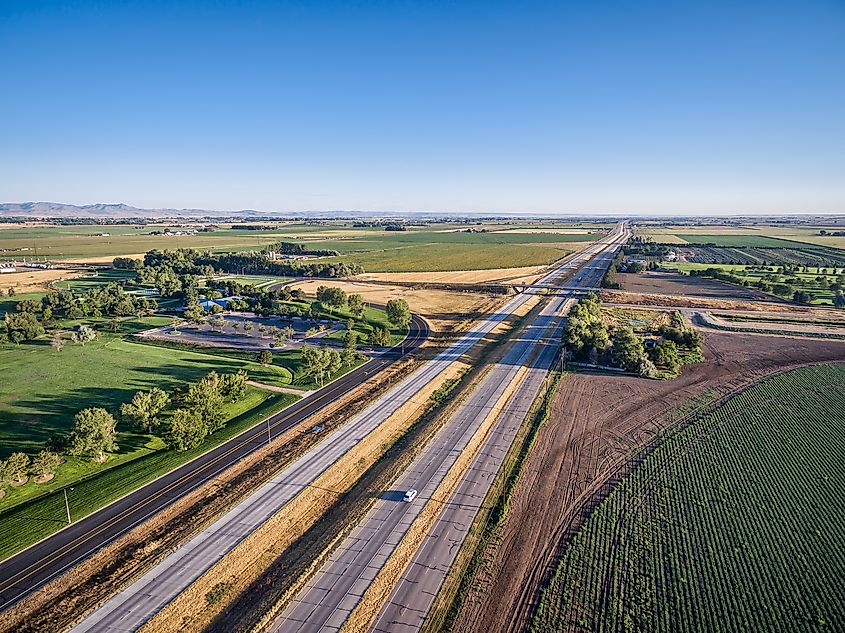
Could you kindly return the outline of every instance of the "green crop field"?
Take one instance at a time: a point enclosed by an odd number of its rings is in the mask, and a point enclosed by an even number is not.
[[[845,364],[804,367],[762,381],[681,430],[669,435],[595,510],[571,542],[543,594],[531,631],[845,631],[845,469]]]
[[[484,232],[468,232],[453,225],[434,225],[396,232],[371,227],[353,228],[350,224],[337,222],[323,225],[289,224],[277,225],[265,230],[251,230],[220,228],[212,232],[177,236],[151,235],[151,231],[162,231],[162,226],[115,225],[41,226],[0,230],[0,258],[38,257],[55,260],[78,258],[139,255],[153,249],[191,248],[218,252],[256,250],[280,240],[301,240],[317,249],[337,250],[345,260],[361,263],[371,272],[400,271],[430,271],[480,269],[546,264],[600,237],[601,233],[595,229],[566,223],[538,225],[529,232],[504,232],[515,227],[505,224],[492,224],[472,228]],[[568,232],[543,231],[544,225]]]
[[[407,246],[390,250],[375,250],[363,253],[354,253],[340,258],[330,258],[326,261],[345,261],[359,264],[368,272],[434,272],[456,270],[479,270],[497,268],[506,268],[549,264],[576,250],[581,245],[562,243],[557,243],[543,246],[528,244],[424,244]]]

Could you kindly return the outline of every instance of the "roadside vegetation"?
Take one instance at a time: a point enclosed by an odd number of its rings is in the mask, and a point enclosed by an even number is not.
[[[779,630],[800,631],[839,630],[845,625],[845,561],[840,544],[845,536],[845,483],[840,465],[845,461],[845,365],[838,364],[804,367],[764,380],[667,437],[626,477],[596,509],[569,545],[542,597],[531,631],[619,631]]]
[[[702,336],[688,324],[682,314],[678,312],[663,316],[657,321],[650,322],[614,318],[614,313],[602,309],[601,301],[595,294],[591,293],[579,300],[569,313],[564,332],[565,352],[568,358],[594,366],[620,370],[651,378],[667,379],[676,377],[684,364],[703,361],[701,351]]]

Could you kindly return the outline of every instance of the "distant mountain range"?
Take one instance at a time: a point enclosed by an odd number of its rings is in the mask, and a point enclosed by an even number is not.
[[[20,203],[0,203],[0,216],[12,217],[47,218],[141,218],[206,217],[258,217],[272,215],[301,217],[301,213],[281,214],[262,212],[251,210],[229,211],[214,211],[199,209],[175,209],[171,208],[145,209],[120,203],[112,204],[101,203],[81,206],[69,204],[49,202],[24,202]]]
[[[107,204],[101,203],[82,206],[62,203],[46,202],[23,202],[19,203],[0,203],[0,217],[36,219],[85,218],[105,220],[127,218],[169,218],[262,219],[301,219],[305,218],[324,219],[372,217],[377,218],[405,218],[412,217],[417,219],[438,218],[459,218],[471,215],[477,219],[510,217],[504,214],[447,213],[407,212],[398,211],[389,213],[383,212],[345,210],[325,211],[296,211],[292,212],[260,211],[250,209],[231,211],[219,211],[200,209],[182,209],[168,208],[146,209],[120,203]]]

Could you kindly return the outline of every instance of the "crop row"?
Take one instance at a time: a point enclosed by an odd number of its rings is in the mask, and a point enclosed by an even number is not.
[[[542,597],[532,629],[536,631],[581,630],[598,631],[843,630],[845,619],[845,489],[845,365],[823,365],[794,370],[762,382],[730,399],[716,410],[668,437],[600,504],[569,545]]]

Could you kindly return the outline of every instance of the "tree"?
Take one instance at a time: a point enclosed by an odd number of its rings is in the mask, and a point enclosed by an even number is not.
[[[365,307],[364,301],[362,295],[357,293],[355,294],[349,294],[347,301],[349,312],[355,317],[360,319],[363,315]]]
[[[245,335],[249,335],[249,332],[253,329],[253,325],[251,321],[247,321],[243,323],[243,330]]]
[[[157,387],[147,391],[138,391],[133,397],[132,401],[121,405],[121,418],[125,420],[138,429],[152,434],[159,421],[158,417],[161,412],[169,403],[170,399],[167,393]]]
[[[331,311],[342,308],[347,303],[346,294],[341,288],[335,287],[318,286],[316,297],[320,303]]]
[[[301,350],[303,367],[306,374],[314,379],[318,384],[322,385],[326,374],[330,375],[337,371],[342,365],[342,359],[340,353],[336,350],[322,347],[318,349],[304,344]]]
[[[411,319],[411,315],[409,307],[406,301],[402,299],[391,299],[386,306],[386,311],[389,322],[395,327],[400,328],[404,328],[408,326]]]
[[[94,329],[89,326],[81,323],[73,334],[73,341],[80,344],[83,346],[87,343],[95,339],[97,335]]]
[[[256,355],[256,359],[259,364],[265,367],[271,365],[273,362],[273,353],[269,350],[262,350]]]
[[[601,312],[601,301],[593,292],[578,301],[569,313],[564,331],[564,344],[575,356],[586,357],[594,347],[601,353],[608,346],[609,336]]]
[[[209,433],[209,429],[203,420],[201,413],[193,409],[178,408],[164,423],[163,428],[162,439],[170,450],[184,451],[198,446]]]
[[[676,372],[679,368],[681,364],[677,346],[674,341],[665,340],[656,344],[649,352],[649,356],[654,363],[659,366],[665,367],[672,372]]]
[[[210,434],[224,425],[224,414],[223,410],[224,400],[221,390],[221,379],[217,372],[212,371],[198,382],[189,385],[185,398],[185,403],[193,410],[199,413]]]
[[[30,299],[26,299],[16,303],[15,306],[17,312],[36,314],[42,309],[40,303],[34,300]]]
[[[7,313],[4,318],[3,325],[3,338],[18,344],[24,341],[36,339],[45,333],[44,328],[33,313]]]
[[[354,350],[357,345],[357,335],[353,328],[354,328],[354,321],[351,319],[349,319],[346,324],[346,328],[343,340],[344,348],[350,348]]]
[[[246,371],[242,369],[235,373],[225,374],[221,377],[219,390],[222,397],[232,402],[236,402],[242,399],[246,393],[248,375]]]
[[[105,452],[113,452],[118,449],[115,441],[116,429],[116,423],[114,417],[103,408],[86,408],[77,413],[74,419],[74,427],[68,439],[68,454],[76,456],[89,456],[98,461],[103,461],[105,457]]]
[[[842,308],[845,307],[845,294],[841,291],[835,294],[833,301],[834,306]]]
[[[54,474],[56,469],[61,463],[61,457],[56,453],[45,449],[40,451],[33,461],[32,466],[32,472],[39,477],[45,477]]]
[[[7,475],[12,483],[21,483],[25,481],[27,477],[27,473],[30,462],[30,458],[27,454],[20,452],[15,452],[10,454],[6,461],[6,467]]]
[[[390,342],[390,335],[386,328],[379,327],[375,327],[368,338],[371,345],[381,347],[388,346]]]
[[[189,321],[196,323],[198,323],[205,318],[205,311],[197,301],[191,301],[187,306],[184,313],[185,318]]]
[[[120,323],[116,318],[112,318],[109,322],[108,327],[109,331],[113,333],[117,333],[119,331],[120,327]]]
[[[793,302],[801,304],[809,304],[812,299],[812,295],[811,295],[805,291],[796,290],[793,295]]]
[[[642,339],[634,333],[633,329],[629,327],[625,327],[620,329],[616,334],[613,344],[613,358],[615,363],[619,366],[629,371],[637,371],[639,367],[641,359],[645,356],[644,347]]]

